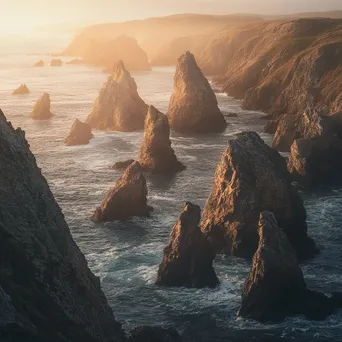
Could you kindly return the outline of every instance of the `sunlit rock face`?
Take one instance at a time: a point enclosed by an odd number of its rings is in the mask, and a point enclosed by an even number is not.
[[[80,145],[85,145],[89,143],[90,139],[94,138],[91,132],[91,128],[88,124],[84,123],[77,119],[76,119],[73,124],[72,126],[69,134],[65,140],[65,144],[69,146]]]
[[[50,119],[53,115],[51,112],[50,107],[51,103],[50,96],[48,93],[44,93],[36,103],[34,106],[32,113],[32,118],[36,120],[43,120]]]
[[[239,316],[260,321],[282,321],[286,316],[299,315],[304,315],[310,319],[321,320],[334,313],[340,306],[339,300],[336,300],[336,294],[330,298],[321,293],[308,290],[303,275],[302,271],[299,266],[296,253],[283,230],[279,227],[276,219],[272,212],[261,212],[258,226],[259,242],[258,248],[254,256],[252,266],[243,288],[241,306],[239,312]]]
[[[212,288],[218,285],[219,281],[213,268],[213,260],[215,255],[205,236],[199,228],[199,224],[201,217],[201,212],[200,207],[188,202],[171,232],[169,245],[164,250],[164,256],[158,270],[157,285],[196,288],[210,287]]]
[[[145,178],[142,172],[141,165],[137,162],[133,162],[126,169],[122,177],[118,179],[113,188],[109,190],[106,197],[99,208],[98,207],[92,217],[93,221],[102,222],[109,222],[117,220],[125,220],[135,216],[148,216],[152,209],[151,207],[147,205],[147,196],[148,192]]]
[[[86,259],[74,242],[61,210],[54,198],[45,179],[42,175],[30,150],[23,131],[19,128],[15,130],[0,110],[0,154],[1,158],[0,169],[0,205],[1,209],[0,222],[0,337],[1,341],[28,341],[77,342],[81,341],[98,342],[118,342],[124,340],[121,326],[116,320],[101,288],[99,279],[89,270]]]
[[[301,138],[308,139],[321,136],[325,134],[327,130],[332,132],[332,125],[333,123],[331,119],[325,116],[325,112],[317,110],[313,108],[309,108],[301,115],[284,115],[278,120],[277,129],[274,136],[272,147],[283,152],[289,152],[291,146],[295,139]]]
[[[198,66],[194,57],[190,52],[187,52],[179,58],[177,62],[176,73],[174,79],[174,90],[170,100],[168,112],[168,117],[171,128],[176,131],[188,133],[212,133],[224,131],[227,125],[223,115],[219,109],[217,100],[214,92]]]
[[[30,93],[30,92],[27,86],[25,85],[27,84],[21,84],[21,85],[11,93],[14,95],[21,95]]]
[[[265,211],[273,212],[279,225],[283,229],[301,260],[313,256],[318,252],[313,240],[307,236],[306,211],[299,193],[291,184],[292,180],[287,168],[285,159],[275,150],[266,145],[256,132],[245,132],[238,134],[235,138],[228,141],[228,145],[217,168],[214,182],[211,194],[204,208],[201,228],[213,245],[216,251],[223,251],[228,254],[250,259],[253,257],[258,245],[258,223],[260,212]]]
[[[144,135],[143,141],[140,152],[139,161],[142,167],[145,171],[149,171],[153,173],[171,174],[185,169],[184,165],[178,161],[174,151],[171,146],[170,135],[170,129],[167,116],[160,112],[154,107],[150,106],[145,120]]]
[[[126,69],[123,62],[121,61],[115,64],[111,75],[106,82],[94,104],[93,109],[86,121],[91,127],[102,130],[121,131],[134,131],[144,128],[144,122],[148,109],[148,107],[140,97],[137,91],[137,86],[134,80]]]

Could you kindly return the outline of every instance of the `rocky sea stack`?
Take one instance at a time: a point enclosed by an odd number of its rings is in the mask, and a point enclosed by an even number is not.
[[[340,305],[339,301],[335,299],[335,295],[330,298],[321,293],[308,290],[301,270],[299,266],[296,253],[283,230],[279,228],[273,213],[269,212],[262,212],[260,216],[259,227],[259,245],[253,259],[253,263],[248,277],[245,282],[242,297],[242,303],[238,314],[243,317],[260,321],[280,321],[288,316],[304,314],[308,319],[322,320],[333,313]]]
[[[0,226],[0,248],[1,252],[0,265],[0,336],[2,341],[29,341],[76,342],[80,341],[99,342],[118,342],[124,340],[120,324],[115,321],[112,311],[101,289],[99,280],[89,269],[85,258],[73,240],[61,210],[54,198],[45,179],[42,175],[30,150],[23,131],[19,128],[14,130],[0,110],[0,155],[2,161],[0,167],[0,201],[1,205]]]
[[[102,222],[109,222],[117,220],[125,220],[135,216],[148,216],[152,208],[147,205],[147,194],[148,192],[145,178],[143,175],[141,167],[137,161],[128,166],[123,175],[116,183],[114,187],[109,191],[105,199],[102,203],[100,207],[98,207],[92,217],[93,221]]]
[[[91,139],[93,138],[93,134],[91,132],[91,128],[88,124],[84,123],[77,119],[76,119],[73,124],[72,126],[69,134],[65,140],[65,144],[69,146],[78,145],[83,145],[88,144]]]
[[[39,61],[34,64],[34,67],[44,67],[45,64],[43,60],[41,60]]]
[[[159,267],[158,276],[156,283],[159,285],[195,288],[212,287],[218,286],[219,282],[212,265],[215,255],[205,236],[199,228],[199,224],[201,217],[201,211],[199,206],[187,202],[177,222],[173,228],[171,233],[169,245],[164,250],[164,256],[162,262]]]
[[[51,100],[50,101],[50,96],[48,93],[44,93],[36,103],[33,109],[32,114],[32,118],[36,120],[43,120],[50,119],[53,115],[50,110]]]
[[[11,93],[14,95],[19,95],[26,94],[30,93],[30,92],[27,86],[25,85],[27,84],[21,84],[21,85]]]
[[[58,59],[52,59],[50,63],[50,66],[53,67],[58,67],[62,66],[62,60]]]
[[[174,90],[170,102],[168,112],[168,117],[171,128],[176,131],[188,133],[212,133],[224,131],[227,125],[223,115],[219,109],[217,100],[215,94],[208,81],[204,76],[197,64],[195,58],[190,52],[187,52],[179,58],[177,62],[176,72],[174,80]]]
[[[94,104],[92,112],[88,117],[86,121],[92,128],[115,131],[133,131],[143,129],[144,125],[144,121],[147,113],[148,107],[140,97],[137,91],[137,86],[134,80],[126,69],[123,62],[119,61],[114,65],[113,72],[100,92],[100,93]]]
[[[256,132],[247,132],[238,134],[236,138],[229,141],[227,149],[223,154],[221,161],[217,168],[213,189],[204,209],[201,227],[214,246],[217,251],[223,251],[228,254],[251,259],[258,247],[258,223],[260,212],[265,211],[270,211],[274,213],[279,225],[285,232],[301,260],[313,256],[318,252],[313,240],[307,236],[306,211],[299,193],[291,184],[292,180],[287,168],[285,159],[275,150],[266,145]]]
[[[174,151],[171,146],[170,135],[170,129],[167,116],[160,112],[154,107],[150,106],[145,120],[144,137],[140,152],[139,161],[143,169],[155,173],[169,174],[184,170],[185,168],[183,164],[178,161]]]

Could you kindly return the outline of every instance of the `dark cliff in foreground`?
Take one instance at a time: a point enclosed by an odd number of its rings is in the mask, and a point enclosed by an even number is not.
[[[54,198],[44,177],[43,177],[21,129],[14,130],[0,109],[0,189],[0,341],[6,341],[99,342],[123,341],[123,334],[120,323],[116,322],[111,309],[100,286],[100,281],[89,269],[85,258],[73,240],[60,208]]]
[[[342,81],[342,19],[320,19],[301,19],[284,22],[275,22],[256,24],[246,27],[246,37],[235,48],[235,53],[227,58],[227,68],[224,76],[219,77],[218,81],[223,85],[223,90],[233,97],[244,98],[243,107],[247,109],[267,111],[276,114],[292,114],[301,113],[308,107],[321,107],[328,106],[332,112],[342,109],[342,98],[340,85]],[[222,46],[225,50],[229,50],[226,46]]]

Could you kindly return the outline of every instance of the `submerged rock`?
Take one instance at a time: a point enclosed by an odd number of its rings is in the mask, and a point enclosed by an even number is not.
[[[30,93],[30,92],[27,86],[25,85],[27,84],[21,84],[19,87],[12,92],[13,95],[17,95],[26,94]]]
[[[43,60],[41,60],[39,61],[34,64],[34,67],[44,67],[45,64]]]
[[[115,185],[108,193],[105,199],[102,203],[101,206],[96,209],[92,217],[93,221],[105,222],[109,222],[117,220],[125,220],[135,216],[148,216],[152,208],[147,205],[147,194],[148,192],[145,177],[143,176],[141,167],[139,163],[135,161],[135,162],[129,165],[121,178],[117,181]]]
[[[105,85],[101,90],[99,95],[94,104],[92,112],[88,117],[86,121],[91,127],[103,130],[122,131],[133,131],[143,129],[144,125],[144,121],[147,113],[148,107],[140,97],[137,91],[137,86],[134,80],[126,69],[122,61],[115,63],[112,74],[108,79]]]
[[[0,248],[1,252],[0,265],[0,335],[3,341],[33,341],[76,342],[80,341],[99,342],[118,342],[124,340],[120,324],[116,322],[111,309],[101,289],[100,282],[88,268],[86,259],[74,242],[61,210],[54,198],[45,179],[42,175],[30,150],[23,131],[19,128],[14,130],[0,110],[0,185],[1,189],[0,196],[1,209],[0,222]]]
[[[50,66],[53,67],[58,67],[62,66],[62,60],[58,59],[52,59],[50,63]]]
[[[201,227],[217,251],[222,250],[228,254],[251,259],[258,246],[258,235],[257,230],[260,211],[270,211],[274,213],[279,225],[285,232],[301,260],[311,257],[317,253],[317,249],[313,240],[307,236],[306,211],[298,191],[291,185],[292,179],[287,169],[285,159],[275,150],[266,145],[257,133],[251,132],[239,133],[236,138],[228,141],[228,146],[216,171],[216,176],[211,194],[204,208],[203,219]]]
[[[173,329],[167,329],[159,327],[141,326],[143,327],[138,327],[133,329],[129,334],[128,338],[128,342],[182,342],[181,338],[177,331]]]
[[[273,213],[269,212],[262,212],[260,216],[259,227],[259,245],[253,259],[253,263],[247,279],[245,282],[242,295],[242,303],[239,312],[239,316],[260,321],[279,321],[288,316],[303,314],[310,319],[321,320],[332,314],[340,305],[338,300],[338,296],[330,298],[321,293],[308,290],[301,270],[298,263],[296,253],[283,230],[278,225]]]
[[[158,275],[156,283],[159,285],[169,286],[188,287],[200,288],[207,287],[213,287],[218,286],[219,282],[212,265],[215,255],[205,236],[199,228],[199,224],[201,217],[201,211],[199,206],[187,202],[177,222],[173,228],[171,233],[169,245],[164,250],[164,256],[162,262],[159,267]]]
[[[126,169],[129,165],[133,163],[135,161],[132,159],[128,159],[130,160],[116,162],[112,167],[112,169],[120,170],[121,169]]]
[[[324,116],[324,112],[318,112],[316,109],[309,108],[301,115],[284,115],[278,120],[276,132],[274,136],[272,147],[280,151],[284,152],[288,152],[294,140],[301,138],[309,139],[318,136],[322,136],[326,130],[331,130],[331,120],[327,117]]]
[[[174,90],[170,102],[168,112],[168,117],[171,128],[177,131],[189,133],[212,133],[224,131],[227,125],[223,115],[219,109],[217,100],[214,92],[209,83],[198,66],[194,57],[189,51],[178,59],[174,81]]]
[[[67,62],[66,64],[71,65],[75,65],[84,64],[84,61],[82,59],[76,58],[77,59],[73,59]]]
[[[139,156],[139,161],[143,169],[155,173],[161,173],[168,174],[177,172],[185,169],[184,165],[178,161],[174,151],[171,146],[170,135],[170,129],[167,116],[160,112],[154,107],[150,106],[145,120],[144,137]]]
[[[50,106],[51,102],[49,93],[44,93],[36,103],[34,107],[33,108],[32,114],[32,118],[36,120],[43,120],[50,119],[53,115],[50,110]]]
[[[78,145],[84,145],[89,143],[90,139],[94,138],[91,132],[91,128],[88,124],[84,123],[77,119],[76,119],[73,124],[72,126],[69,134],[65,140],[65,144],[69,146]]]

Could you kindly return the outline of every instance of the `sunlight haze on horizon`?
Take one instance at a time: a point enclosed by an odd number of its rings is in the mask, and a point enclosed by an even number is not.
[[[242,13],[257,14],[288,14],[302,12],[316,12],[342,9],[342,0],[336,0],[265,0],[190,0],[186,1],[180,0],[77,0],[61,0],[57,1],[51,0],[0,0],[0,35],[13,34],[25,34],[41,26],[63,24],[77,23],[81,27],[91,23],[124,21],[128,20],[141,19],[154,16],[161,16],[182,13],[201,13],[224,14]]]

